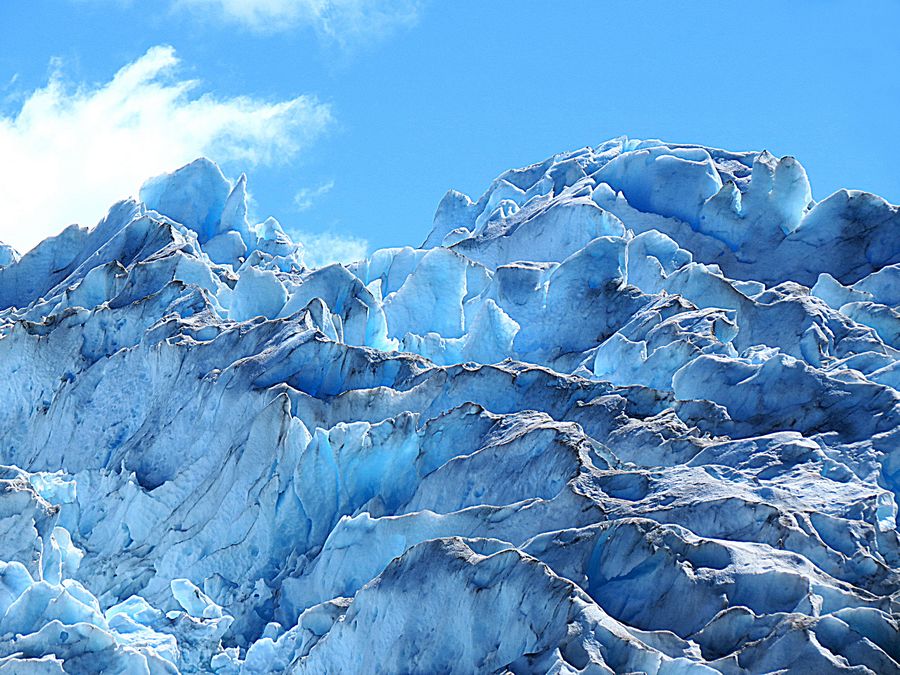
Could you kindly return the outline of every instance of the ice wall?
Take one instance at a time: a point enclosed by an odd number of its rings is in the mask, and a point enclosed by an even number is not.
[[[422,247],[378,250],[362,262],[312,269],[278,221],[248,222],[246,177],[232,183],[207,159],[147,182],[138,201],[120,202],[94,229],[71,227],[22,256],[0,249],[0,673],[351,673],[900,672],[900,546],[896,522],[900,469],[900,209],[871,194],[843,190],[815,203],[802,165],[791,157],[620,138],[501,174],[478,199],[448,191]]]

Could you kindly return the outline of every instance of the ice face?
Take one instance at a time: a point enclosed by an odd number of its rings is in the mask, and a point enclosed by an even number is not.
[[[14,673],[629,672],[900,672],[898,638],[900,437],[900,209],[871,194],[842,190],[815,204],[803,166],[792,157],[620,138],[502,173],[478,199],[448,191],[422,248],[386,248],[357,263],[311,269],[278,220],[248,221],[246,176],[230,181],[207,159],[147,182],[138,201],[121,201],[94,229],[71,227],[22,256],[0,245],[0,669]]]

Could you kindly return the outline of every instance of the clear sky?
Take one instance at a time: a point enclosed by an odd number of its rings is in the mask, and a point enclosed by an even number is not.
[[[204,154],[219,162],[230,178],[247,171],[257,217],[272,215],[322,250],[321,258],[358,255],[363,248],[420,243],[428,232],[435,206],[449,187],[477,196],[500,171],[620,135],[796,155],[808,170],[817,200],[842,187],[865,189],[900,203],[900,1],[607,2],[327,0],[3,0],[0,13],[0,238],[23,250],[72,221],[92,225],[115,199],[134,193],[142,180]]]

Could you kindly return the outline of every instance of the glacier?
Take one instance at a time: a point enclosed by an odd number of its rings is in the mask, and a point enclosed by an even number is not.
[[[438,205],[432,229],[420,247],[385,248],[356,263],[309,267],[307,251],[274,218],[252,223],[245,175],[232,182],[206,158],[146,182],[138,198],[121,201],[93,228],[71,226],[24,254],[0,245],[0,673],[700,673],[900,673],[900,224],[900,208],[866,192],[842,190],[816,203],[805,170],[795,158],[621,137],[500,174],[476,200],[451,189]]]

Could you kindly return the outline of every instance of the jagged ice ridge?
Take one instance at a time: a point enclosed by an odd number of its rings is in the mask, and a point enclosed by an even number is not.
[[[873,194],[842,190],[816,204],[803,167],[791,157],[620,138],[501,174],[476,201],[453,190],[443,198],[422,248],[383,249],[354,264],[312,269],[276,220],[248,223],[246,178],[231,182],[207,159],[147,182],[138,201],[120,201],[93,230],[72,226],[23,255],[0,249],[0,673],[321,673],[412,672],[581,673],[900,672],[900,548],[896,524],[900,468],[900,210]]]

